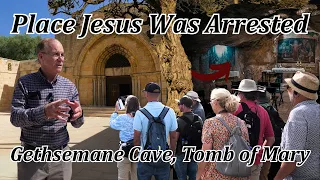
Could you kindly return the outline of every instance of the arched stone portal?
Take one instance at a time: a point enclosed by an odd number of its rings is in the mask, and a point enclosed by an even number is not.
[[[74,78],[79,91],[80,100],[83,105],[92,106],[114,106],[115,100],[121,95],[133,94],[139,98],[141,106],[143,106],[148,102],[141,91],[148,82],[157,82],[162,87],[161,100],[164,104],[166,102],[167,94],[166,83],[162,77],[160,70],[160,66],[155,51],[150,48],[150,44],[140,35],[123,35],[119,36],[107,35],[94,35],[84,43],[79,53],[75,58]],[[119,92],[112,92],[117,90],[118,87]]]
[[[105,51],[99,56],[95,68],[94,72],[97,77],[100,77],[97,82],[94,83],[94,105],[99,106],[114,106],[116,100],[121,96],[132,94],[136,94],[138,92],[132,90],[132,74],[136,72],[136,68],[137,66],[132,54],[120,45],[118,44],[114,44],[106,48]]]
[[[106,76],[106,105],[109,106],[113,106],[118,97],[132,94],[132,79],[130,75],[130,63],[125,56],[122,55],[117,53],[117,54],[112,55],[106,62],[105,68]]]

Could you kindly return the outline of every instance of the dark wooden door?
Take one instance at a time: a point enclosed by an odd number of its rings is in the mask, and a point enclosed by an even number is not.
[[[132,88],[131,77],[129,76],[114,76],[112,77],[106,77],[106,100],[106,105],[109,106],[114,106],[117,99],[121,96],[129,95],[132,94]]]

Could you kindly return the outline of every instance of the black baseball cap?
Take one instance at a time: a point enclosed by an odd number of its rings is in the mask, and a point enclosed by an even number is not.
[[[149,83],[148,83],[143,91],[145,91],[151,93],[160,93],[161,91],[160,87],[157,83],[151,82]]]

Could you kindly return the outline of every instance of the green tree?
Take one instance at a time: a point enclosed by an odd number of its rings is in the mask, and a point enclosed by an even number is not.
[[[4,36],[0,36],[0,57],[16,60],[23,60],[34,59],[37,57],[35,53],[35,49],[37,45],[41,40],[41,36],[32,37],[29,35],[24,34],[26,35],[22,35],[8,36],[9,37]]]

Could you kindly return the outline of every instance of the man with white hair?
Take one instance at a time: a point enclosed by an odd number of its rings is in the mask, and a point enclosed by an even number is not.
[[[206,119],[205,116],[204,108],[203,107],[201,103],[200,104],[201,100],[199,98],[198,93],[194,91],[189,91],[186,95],[190,97],[193,101],[192,109],[193,113],[199,115],[203,121]]]
[[[303,180],[319,179],[320,175],[320,145],[319,141],[320,135],[320,105],[316,101],[318,98],[317,91],[319,87],[319,80],[315,75],[298,71],[292,78],[285,79],[290,100],[294,106],[289,115],[288,119],[282,135],[281,150],[310,150],[311,154],[302,166],[297,167],[296,162],[302,162],[301,155],[295,155],[295,162],[282,162],[281,166],[274,180],[291,179],[305,179]]]

